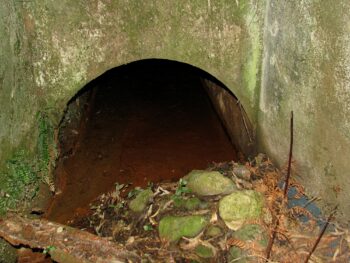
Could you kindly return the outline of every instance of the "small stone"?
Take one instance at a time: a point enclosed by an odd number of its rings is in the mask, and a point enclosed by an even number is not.
[[[256,166],[260,166],[266,158],[267,158],[265,154],[261,153],[259,153],[255,158],[255,160]]]
[[[210,226],[207,230],[205,234],[207,235],[205,236],[212,237],[217,237],[222,235],[223,233],[221,228],[217,226]]]
[[[137,213],[141,212],[145,209],[152,198],[153,197],[153,193],[151,189],[145,189],[147,190],[142,190],[138,193],[134,199],[130,201],[129,206],[129,207],[133,212]]]
[[[175,207],[185,209],[191,211],[189,210],[194,210],[200,208],[204,208],[208,205],[207,204],[201,201],[196,197],[188,198],[190,199],[185,199],[181,197],[176,197],[178,198],[174,198],[174,205]]]
[[[241,227],[241,228],[234,232],[233,237],[240,240],[245,241],[249,241],[256,242],[265,249],[267,247],[269,238],[267,233],[266,232],[263,227],[257,224],[249,224]]]
[[[159,225],[159,234],[160,238],[167,241],[174,242],[178,241],[182,237],[194,237],[199,234],[208,223],[208,220],[204,216],[198,215],[193,215],[189,216],[166,216],[160,220]]]
[[[227,257],[228,262],[247,263],[246,256],[244,252],[240,248],[232,246],[229,250]]]
[[[246,166],[242,165],[237,165],[239,166],[235,166],[232,168],[232,172],[239,178],[246,180],[250,180],[251,173],[249,169]]]
[[[219,214],[220,216],[228,227],[233,230],[236,230],[240,228],[246,220],[255,219],[259,218],[262,214],[264,204],[263,197],[260,193],[252,190],[244,190],[242,191],[238,191],[231,194],[222,198],[219,202]]]
[[[220,195],[229,194],[235,191],[236,189],[235,185],[232,180],[224,176],[220,173],[216,171],[194,170],[188,174],[185,178],[187,181],[187,187],[194,193],[200,196],[207,196]]]
[[[62,228],[64,227],[58,227],[56,231],[58,233],[62,233],[64,229]]]
[[[195,248],[195,252],[199,257],[204,258],[210,258],[214,257],[214,254],[213,249],[207,246],[201,244],[199,245]]]

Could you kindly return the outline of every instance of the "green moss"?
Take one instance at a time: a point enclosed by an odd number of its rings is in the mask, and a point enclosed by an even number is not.
[[[227,177],[223,176],[222,174],[216,171],[192,170],[187,176],[186,174],[185,180],[187,180],[187,187],[194,193],[200,196],[210,196],[214,195],[227,194],[231,193],[236,190],[236,188],[232,180]]]
[[[19,205],[22,207],[32,200],[35,196],[39,187],[39,179],[37,174],[35,165],[27,160],[31,159],[30,158],[29,154],[22,150],[16,153],[11,159],[7,161],[6,169],[3,170],[0,177],[0,214],[4,214],[8,209],[14,209]]]
[[[54,187],[51,181],[51,167],[56,156],[56,146],[54,140],[54,129],[52,124],[46,113],[41,113],[37,114],[37,133],[33,131],[29,137],[21,143],[22,147],[16,150],[9,159],[5,162],[5,166],[0,171],[0,214],[5,214],[8,209],[24,208],[29,205],[36,195],[41,181],[47,184],[52,188]],[[32,151],[28,150],[26,146],[34,142],[31,141],[37,142],[36,150]],[[38,138],[34,140],[30,138],[33,134],[37,134]]]
[[[227,256],[228,262],[232,262],[233,261],[239,263],[246,263],[247,261],[245,253],[244,253],[240,248],[232,246],[229,251]]]
[[[196,215],[191,216],[167,216],[161,219],[159,223],[159,234],[160,238],[172,242],[176,242],[182,237],[194,237],[199,234],[202,229],[207,225],[208,221],[204,216]]]
[[[199,245],[195,248],[195,252],[199,257],[204,258],[212,258],[214,255],[213,251],[210,247],[203,245]]]
[[[38,129],[39,131],[37,148],[39,169],[43,176],[47,176],[47,171],[48,173],[51,163],[52,159],[56,157],[57,153],[55,144],[54,139],[54,130],[53,125],[48,116],[46,112],[40,112],[38,115]]]
[[[236,230],[240,228],[246,220],[254,219],[259,218],[262,214],[262,209],[264,205],[264,201],[263,196],[259,193],[255,191],[251,190],[241,190],[233,193],[221,199],[219,203],[219,213],[221,217],[229,228]]]
[[[220,227],[216,226],[210,226],[207,230],[205,234],[206,234],[206,236],[210,237],[214,237],[221,236],[223,233],[222,229]]]
[[[17,250],[4,240],[2,239],[0,239],[0,262],[9,263],[13,263],[17,262]]]
[[[240,240],[247,241],[257,241],[262,247],[266,247],[268,243],[268,235],[261,225],[251,224],[250,225],[246,225],[241,228],[235,232],[233,236],[236,238]]]
[[[134,212],[139,213],[143,211],[147,206],[153,196],[153,193],[151,189],[147,189],[139,192],[134,199],[130,201],[129,208]]]
[[[200,208],[204,208],[208,205],[196,197],[194,197],[187,199],[177,196],[175,196],[173,197],[174,205],[175,207],[185,209],[190,211],[193,210]]]

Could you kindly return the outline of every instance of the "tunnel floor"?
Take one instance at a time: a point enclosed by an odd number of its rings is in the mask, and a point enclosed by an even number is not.
[[[117,73],[98,84],[85,128],[78,131],[63,131],[67,133],[72,132],[79,133],[80,138],[78,145],[72,154],[60,158],[56,171],[56,176],[60,193],[54,197],[46,214],[47,219],[62,223],[66,223],[85,214],[88,210],[88,204],[100,194],[114,189],[116,182],[123,184],[131,183],[135,186],[146,186],[149,182],[170,181],[175,181],[193,169],[203,169],[213,162],[236,160],[237,154],[211,104],[198,76],[186,71],[161,65],[133,67],[119,74]]]

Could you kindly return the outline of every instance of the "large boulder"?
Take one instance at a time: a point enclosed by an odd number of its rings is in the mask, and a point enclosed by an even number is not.
[[[185,178],[187,182],[187,186],[191,191],[199,196],[207,196],[222,195],[229,194],[237,190],[232,180],[224,176],[220,173],[216,171],[194,170],[188,174]]]
[[[263,196],[259,193],[255,191],[251,190],[245,190],[241,191],[238,191],[231,194],[222,198],[219,203],[219,212],[220,216],[228,227],[233,230],[237,230],[243,225],[245,221],[259,218],[262,214],[264,205],[264,201]]]
[[[159,235],[161,239],[167,241],[174,242],[178,241],[182,237],[194,237],[199,234],[208,223],[206,217],[199,215],[192,215],[190,216],[166,216],[161,219],[159,223]]]

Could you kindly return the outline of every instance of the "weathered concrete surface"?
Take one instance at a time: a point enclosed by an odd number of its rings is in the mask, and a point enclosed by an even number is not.
[[[139,2],[129,1],[120,2],[96,0],[87,4],[83,1],[57,3],[53,1],[30,2],[24,3],[26,15],[33,20],[35,36],[34,41],[38,53],[34,64],[35,82],[40,87],[46,86],[54,102],[62,100],[65,104],[67,98],[72,96],[87,82],[103,73],[108,69],[128,62],[150,58],[163,58],[187,63],[205,70],[222,81],[234,90],[236,95],[254,108],[255,98],[255,87],[249,79],[250,88],[246,91],[241,88],[243,80],[242,73],[252,74],[250,53],[246,52],[249,47],[254,45],[254,51],[260,47],[255,35],[249,31],[257,30],[256,11],[254,6],[245,1],[195,1],[191,3],[184,4],[177,1],[163,1]],[[260,66],[256,62],[255,71]]]
[[[1,25],[6,32],[2,34],[5,47],[1,53],[15,68],[13,59],[18,60],[16,69],[27,66],[29,74],[13,74],[15,69],[2,69],[0,76],[6,74],[7,80],[1,85],[4,91],[3,106],[6,110],[2,115],[2,124],[0,130],[2,140],[0,144],[2,148],[7,144],[10,151],[15,145],[14,140],[21,140],[34,124],[33,115],[39,108],[32,103],[43,101],[41,108],[49,109],[57,123],[62,116],[63,110],[68,100],[87,83],[111,68],[140,59],[159,58],[185,62],[208,72],[228,86],[240,100],[245,107],[251,120],[256,118],[261,48],[263,8],[263,1],[244,0],[230,1],[226,0],[216,1],[208,1],[200,0],[188,2],[168,1],[111,1],[107,0],[79,1],[20,1],[16,2],[4,0],[11,9],[3,11]],[[22,101],[10,104],[7,102],[10,96],[15,100],[25,97],[28,105],[21,109]],[[1,161],[8,155],[6,149],[0,156]],[[18,76],[18,81],[7,79],[14,75]],[[26,51],[22,50],[25,46],[30,47]],[[12,83],[17,83],[17,88],[13,87]],[[8,13],[12,14],[7,18]]]
[[[140,59],[159,58],[183,62],[205,70],[223,83],[234,93],[245,109],[254,129],[259,122],[258,137],[263,149],[268,151],[281,163],[287,159],[289,135],[289,114],[292,109],[295,113],[295,157],[309,193],[322,197],[325,203],[332,204],[339,203],[345,222],[350,206],[346,194],[350,189],[349,167],[347,157],[350,153],[350,82],[350,25],[349,2],[345,0],[333,1],[265,1],[244,0],[231,1],[227,0],[162,1],[112,1],[108,0],[74,1],[18,1],[2,0],[0,12],[0,106],[0,166],[20,145],[33,150],[38,135],[35,115],[40,110],[49,112],[51,118],[58,124],[68,100],[87,83],[111,68]],[[264,44],[264,57],[261,68],[261,51]],[[261,42],[264,27],[264,43]]]
[[[339,217],[344,221],[349,222],[350,210],[349,194],[350,188],[349,164],[350,148],[350,16],[350,2],[346,0],[330,1],[271,1],[267,4],[264,39],[263,72],[260,98],[259,131],[259,138],[262,146],[282,164],[288,159],[289,141],[289,125],[290,111],[294,110],[295,130],[294,158],[300,169],[303,183],[307,186],[307,192],[311,194],[322,198],[322,202],[330,207],[339,204]]]
[[[204,80],[203,82],[209,96],[221,120],[224,125],[232,143],[238,151],[248,157],[255,156],[257,148],[256,145],[256,136],[255,125],[252,124],[239,100],[228,90],[210,80]]]
[[[33,76],[31,70],[31,51],[25,34],[20,16],[20,4],[14,1],[2,0],[0,11],[0,78],[0,103],[1,107],[0,114],[0,166],[2,165],[5,158],[15,148],[25,140],[26,146],[34,147],[29,140],[26,140],[25,135],[29,133],[35,124],[35,114],[38,107],[37,95],[38,95],[36,88],[32,84]]]

